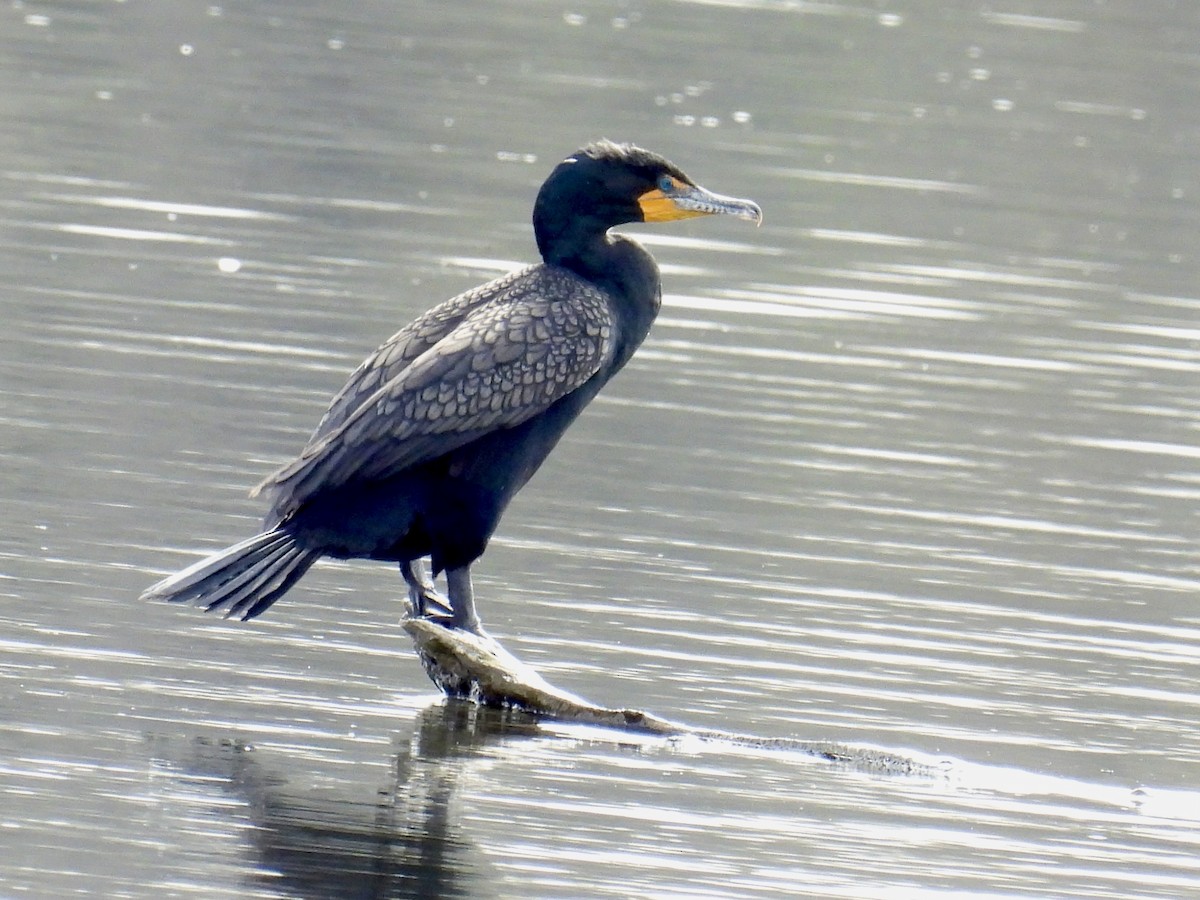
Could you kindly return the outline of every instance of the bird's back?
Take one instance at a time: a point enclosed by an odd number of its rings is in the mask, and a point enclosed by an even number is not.
[[[349,485],[385,480],[499,430],[511,428],[538,415],[612,365],[616,341],[612,297],[567,269],[541,264],[514,272],[444,302],[403,328],[360,365],[334,400],[299,457],[267,478],[256,490],[267,490],[274,500],[267,522],[282,522],[310,498]]]
[[[399,330],[361,363],[331,402],[309,441],[310,445],[341,426],[350,416],[382,387],[402,372],[415,360],[444,338],[477,308],[495,302],[501,302],[515,290],[521,291],[533,272],[543,266],[529,266],[462,293],[430,309]]]

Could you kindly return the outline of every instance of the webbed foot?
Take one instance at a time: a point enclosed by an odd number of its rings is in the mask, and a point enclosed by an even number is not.
[[[409,615],[416,617],[427,618],[452,617],[453,612],[449,601],[436,590],[432,582],[426,575],[420,559],[400,563],[400,571],[408,587],[409,607]]]
[[[446,571],[449,599],[439,594],[425,572],[420,559],[400,563],[400,569],[409,589],[409,614],[413,617],[426,619],[449,629],[456,629],[482,636],[484,632],[475,610],[472,585],[468,566]]]

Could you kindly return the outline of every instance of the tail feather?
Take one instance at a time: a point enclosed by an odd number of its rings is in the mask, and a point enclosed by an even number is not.
[[[244,620],[260,615],[294,584],[322,554],[297,546],[295,538],[284,529],[276,529],[253,537],[210,556],[153,585],[142,594],[142,600],[165,600],[171,602],[196,602],[210,611],[222,610],[226,617],[239,616]]]
[[[256,617],[267,609],[289,589],[307,570],[318,557],[301,550],[293,548],[280,555],[263,562],[259,574],[239,588],[206,604],[209,611],[223,607],[225,618],[239,616],[244,620]]]
[[[279,568],[291,558],[287,541],[272,541],[263,548],[252,550],[237,559],[235,567],[228,564],[218,571],[223,573],[225,580],[220,583],[218,592],[195,597],[195,602],[203,604],[207,611],[222,609],[227,617],[236,615],[238,603],[244,599],[255,597],[270,584]]]

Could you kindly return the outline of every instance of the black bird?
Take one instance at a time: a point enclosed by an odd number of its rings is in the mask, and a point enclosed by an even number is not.
[[[398,561],[415,614],[479,633],[468,567],[481,556],[508,503],[537,470],[573,420],[643,342],[661,305],[659,269],[650,254],[632,238],[608,232],[615,226],[723,213],[761,223],[761,210],[755,203],[709,193],[663,157],[635,146],[601,141],[583,148],[558,165],[540,189],[533,211],[534,233],[543,262],[499,278],[440,304],[403,328],[360,365],[334,400],[299,457],[264,480],[252,493],[265,492],[272,502],[261,532],[149,587],[142,597],[193,602],[248,620],[267,610],[322,556]],[[421,563],[428,555],[435,576],[445,570],[448,598],[438,596]]]

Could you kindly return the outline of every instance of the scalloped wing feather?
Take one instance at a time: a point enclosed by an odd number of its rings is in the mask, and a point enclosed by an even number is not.
[[[282,519],[322,490],[351,483],[384,479],[456,449],[494,430],[519,425],[586,383],[613,358],[614,325],[608,299],[600,290],[562,269],[537,266],[455,298],[403,329],[356,371],[299,457],[259,485],[275,494],[274,511]]]

